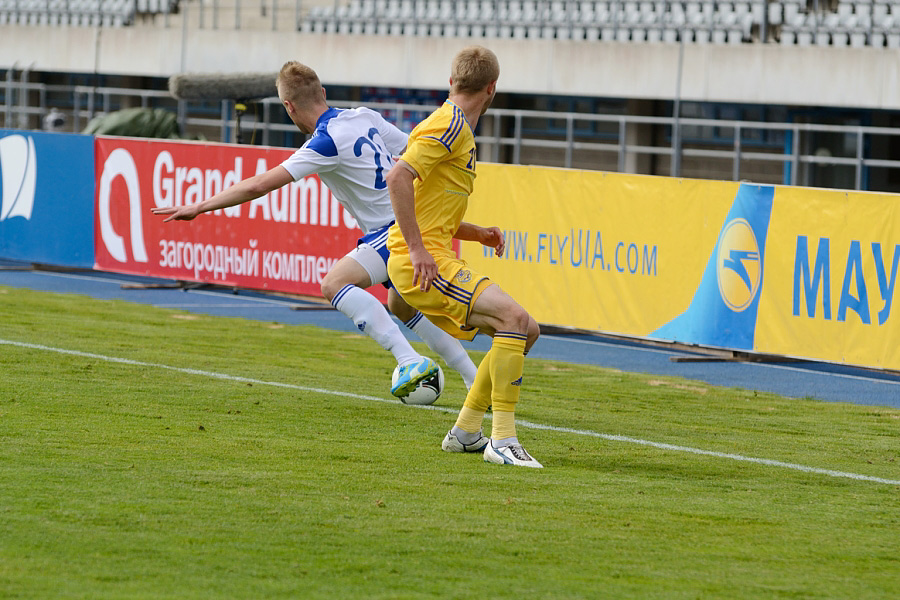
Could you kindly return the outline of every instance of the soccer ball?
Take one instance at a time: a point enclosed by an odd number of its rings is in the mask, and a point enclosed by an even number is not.
[[[431,376],[423,380],[418,384],[417,388],[408,395],[399,398],[403,403],[413,405],[429,405],[434,403],[440,396],[443,390],[444,384],[444,375],[442,369],[438,365],[438,371]],[[392,380],[392,385],[397,381],[399,366],[394,369]]]

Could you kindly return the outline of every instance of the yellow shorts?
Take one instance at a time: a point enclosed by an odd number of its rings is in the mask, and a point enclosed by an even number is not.
[[[460,258],[435,256],[438,268],[438,277],[427,292],[421,291],[419,284],[413,285],[413,267],[407,254],[391,254],[388,263],[388,274],[394,287],[407,303],[421,312],[437,326],[455,338],[463,340],[472,340],[478,332],[477,328],[469,327],[467,323],[470,311],[476,300],[491,282],[487,277],[473,271]]]

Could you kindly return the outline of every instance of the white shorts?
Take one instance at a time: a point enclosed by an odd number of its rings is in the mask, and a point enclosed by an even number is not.
[[[387,262],[389,255],[387,244],[388,231],[392,223],[373,231],[360,239],[357,246],[345,255],[361,265],[368,274],[371,281],[370,285],[381,283],[390,288],[390,284],[387,269]]]

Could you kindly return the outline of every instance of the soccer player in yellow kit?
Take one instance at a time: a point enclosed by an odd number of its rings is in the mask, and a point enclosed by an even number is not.
[[[541,464],[528,454],[517,438],[514,413],[522,380],[524,356],[539,336],[539,327],[532,317],[497,285],[468,267],[453,251],[451,238],[476,241],[503,252],[503,239],[498,228],[484,228],[462,222],[475,179],[476,151],[474,131],[480,116],[484,114],[494,98],[500,65],[493,51],[475,45],[461,50],[452,62],[449,99],[411,132],[406,151],[386,177],[397,224],[390,228],[388,272],[392,283],[407,303],[424,313],[432,322],[458,339],[471,340],[479,330],[493,337],[491,349],[483,359],[456,422],[441,445],[448,452],[483,452],[485,462],[541,468]],[[487,409],[492,406],[493,416],[491,438],[483,437],[482,422]]]

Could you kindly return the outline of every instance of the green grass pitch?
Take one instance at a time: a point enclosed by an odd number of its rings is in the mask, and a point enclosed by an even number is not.
[[[439,446],[465,396],[459,376],[447,370],[447,388],[435,408],[405,407],[387,394],[394,361],[367,337],[310,327],[211,317],[125,303],[0,287],[0,598],[311,598],[315,599],[896,598],[900,582],[900,410],[791,399],[688,381],[528,358],[518,413],[520,437],[545,470],[486,465],[479,456],[444,454]]]

